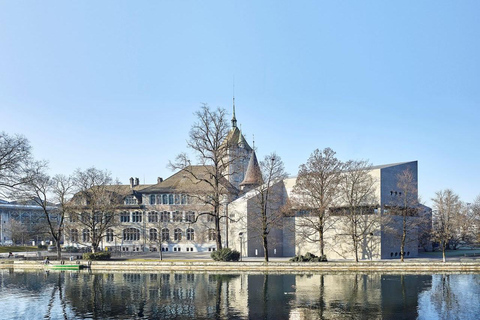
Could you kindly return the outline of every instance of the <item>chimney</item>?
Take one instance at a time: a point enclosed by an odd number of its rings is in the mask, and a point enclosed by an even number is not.
[[[157,179],[157,183],[159,184],[163,182],[163,178],[159,177]]]
[[[134,178],[132,177],[128,180],[130,180],[130,185],[132,189],[134,186]]]
[[[138,186],[139,184],[139,178],[135,178],[135,186]]]

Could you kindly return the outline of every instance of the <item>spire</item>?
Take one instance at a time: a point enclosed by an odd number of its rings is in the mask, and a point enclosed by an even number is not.
[[[243,190],[247,191],[263,184],[263,180],[261,170],[256,156],[255,151],[253,151],[249,161],[244,180],[239,185],[243,187]]]
[[[237,126],[237,122],[235,114],[235,97],[233,97],[233,116],[231,122],[232,120],[232,128],[235,128]]]

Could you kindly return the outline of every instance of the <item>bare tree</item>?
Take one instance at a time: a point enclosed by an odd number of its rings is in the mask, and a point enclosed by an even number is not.
[[[414,175],[410,169],[406,169],[397,175],[397,190],[391,192],[391,198],[388,206],[385,211],[386,213],[384,221],[385,229],[400,243],[400,257],[402,262],[404,261],[406,245],[410,243],[418,244],[418,236],[416,232],[420,226],[427,222],[424,217],[419,215],[419,205],[416,181]]]
[[[10,236],[14,245],[18,243],[25,245],[25,238],[29,233],[28,229],[26,225],[20,221],[15,219],[10,219],[7,224],[5,230],[6,228],[6,234],[7,232]]]
[[[272,238],[270,236],[272,231],[281,227],[283,217],[282,202],[284,191],[279,182],[286,178],[287,174],[284,169],[284,164],[280,157],[275,152],[269,155],[265,156],[264,160],[260,162],[260,169],[262,177],[264,183],[253,190],[254,194],[254,200],[253,204],[255,209],[252,226],[252,236],[260,238],[263,246],[265,263],[269,261],[269,253],[268,249]]]
[[[476,244],[480,244],[480,195],[478,195],[475,199],[473,204],[471,206],[471,212],[473,220],[474,221],[472,227],[474,236],[474,240]]]
[[[46,164],[45,162],[35,162],[31,153],[31,147],[29,141],[24,137],[20,135],[11,136],[4,132],[0,132],[0,195],[7,197],[11,195],[11,192],[16,192],[19,187],[28,183],[33,179],[40,168],[45,168]]]
[[[475,212],[470,203],[461,202],[459,211],[453,223],[453,228],[452,237],[449,243],[454,251],[462,244],[475,244],[477,236],[475,227],[477,222],[475,216]]]
[[[446,262],[446,257],[445,252],[454,234],[455,230],[456,220],[461,209],[462,205],[458,195],[448,188],[437,192],[435,198],[432,199],[434,211],[433,218],[433,238],[440,243],[442,250],[443,262]]]
[[[72,195],[73,187],[73,183],[71,178],[62,175],[58,175],[53,178],[42,172],[37,172],[33,179],[28,182],[22,189],[21,193],[23,198],[31,200],[42,209],[49,233],[52,237],[55,243],[57,252],[57,257],[61,259],[61,248],[60,246],[63,235],[65,217],[70,207],[69,202]]]
[[[329,208],[334,206],[337,201],[340,181],[343,168],[343,163],[335,157],[335,152],[328,147],[321,151],[317,149],[311,154],[306,164],[300,166],[294,190],[295,196],[292,205],[298,209],[303,210],[309,213],[301,218],[298,225],[304,239],[309,242],[318,242],[321,256],[324,256],[325,241],[324,240],[324,234],[332,225],[333,220],[330,219]]]
[[[356,161],[350,160],[345,165],[345,169],[342,175],[342,179],[339,190],[341,199],[342,207],[335,209],[335,214],[341,218],[346,218],[346,223],[340,226],[337,232],[340,236],[346,236],[350,238],[355,257],[355,261],[359,262],[359,251],[360,247],[367,248],[368,236],[372,236],[374,230],[379,222],[378,216],[375,214],[375,210],[378,206],[378,200],[375,194],[376,182],[369,173],[371,166],[367,161]]]
[[[106,171],[101,171],[93,167],[82,171],[77,169],[73,176],[73,181],[77,192],[72,200],[73,201],[74,209],[70,214],[73,220],[79,225],[84,228],[85,234],[82,233],[83,243],[90,243],[92,253],[97,251],[102,240],[106,235],[107,230],[115,225],[115,211],[122,202],[122,195],[117,184],[112,184],[112,179],[110,173]]]
[[[169,166],[174,170],[181,170],[188,175],[193,185],[198,187],[196,190],[189,189],[189,195],[210,206],[213,210],[208,213],[201,213],[210,215],[215,219],[216,242],[217,250],[222,249],[221,226],[221,219],[228,219],[227,215],[223,215],[221,211],[221,207],[226,198],[228,198],[230,194],[235,192],[235,188],[228,183],[228,176],[233,173],[228,170],[235,160],[235,156],[229,151],[234,147],[228,137],[230,131],[226,116],[226,110],[218,108],[212,111],[206,104],[201,107],[201,110],[195,113],[197,120],[193,125],[190,131],[187,146],[196,155],[199,166],[193,166],[187,154],[183,153],[177,156],[174,163],[170,162]]]

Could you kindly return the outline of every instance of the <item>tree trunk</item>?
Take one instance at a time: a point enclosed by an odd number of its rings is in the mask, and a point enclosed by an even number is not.
[[[56,245],[57,255],[57,259],[60,260],[61,260],[62,255],[61,252],[61,248],[60,241],[56,240]]]
[[[320,257],[323,257],[324,255],[324,235],[323,220],[323,216],[319,217],[319,233],[320,251]]]
[[[263,234],[262,239],[263,237],[263,242],[264,252],[265,262],[267,262],[269,261],[268,244],[267,234]]]
[[[218,206],[216,209],[215,207],[215,223],[216,241],[216,250],[221,250],[222,248],[221,236],[220,229],[220,219],[218,210]]]
[[[406,226],[406,222],[407,216],[406,218],[406,213],[404,213],[403,218],[403,224],[402,235],[400,252],[401,258],[401,262],[404,262],[405,249],[406,235],[407,231]]]

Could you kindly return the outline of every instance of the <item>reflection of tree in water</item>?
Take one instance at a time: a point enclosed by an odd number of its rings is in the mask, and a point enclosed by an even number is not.
[[[82,274],[79,280],[72,278],[67,289],[67,294],[78,317],[90,317],[94,319],[124,319],[137,318],[150,319],[195,318],[199,319],[212,318],[231,318],[232,312],[229,308],[228,287],[229,282],[239,276],[223,276],[175,273],[149,274],[127,273],[123,274]]]
[[[380,312],[380,307],[373,295],[379,293],[371,286],[379,285],[371,276],[364,274],[354,274],[346,284],[351,286],[351,290],[345,290],[343,300],[332,301],[329,305],[331,311],[336,315],[337,319],[349,319],[353,317],[356,319],[371,319],[376,317]]]
[[[63,287],[65,272],[63,271],[55,275],[57,279],[57,283],[53,286],[49,301],[47,306],[47,310],[44,319],[51,319],[51,312],[56,300],[57,292],[58,294],[58,299],[61,305],[62,313],[64,319],[68,319],[67,312],[67,304],[64,298],[63,291]]]
[[[432,289],[432,293],[430,297],[432,304],[437,312],[437,314],[442,316],[443,319],[460,319],[459,314],[460,309],[460,305],[456,294],[452,288],[451,277],[450,275],[443,274],[438,276],[440,277],[439,281],[435,281]]]

